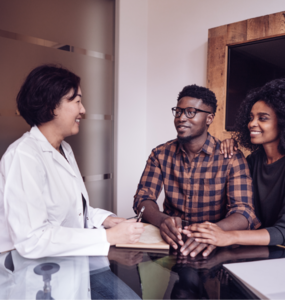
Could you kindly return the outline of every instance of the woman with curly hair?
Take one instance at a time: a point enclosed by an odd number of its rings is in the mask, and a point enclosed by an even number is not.
[[[252,152],[247,158],[253,180],[254,198],[256,213],[262,224],[261,229],[254,231],[224,231],[213,223],[207,222],[190,226],[191,234],[198,242],[212,244],[218,246],[225,246],[233,244],[250,245],[270,245],[285,244],[285,78],[271,81],[261,87],[250,92],[242,103],[236,121],[236,130],[235,137],[239,144]],[[233,139],[224,141],[221,151],[226,156],[228,152],[230,158],[233,153],[233,149],[237,149]]]

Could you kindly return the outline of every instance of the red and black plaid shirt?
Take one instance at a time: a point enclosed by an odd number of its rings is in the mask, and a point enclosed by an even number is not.
[[[234,154],[232,158],[225,158],[220,153],[220,141],[209,134],[201,151],[197,153],[190,164],[188,157],[183,148],[176,139],[159,146],[153,150],[148,160],[140,181],[134,200],[134,209],[137,213],[137,207],[145,200],[151,200],[156,201],[164,185],[165,198],[164,203],[164,213],[173,216],[177,216],[192,223],[200,223],[206,221],[217,222],[234,213],[240,213],[248,219],[250,229],[254,229],[259,227],[260,223],[255,214],[253,204],[253,196],[252,181],[246,160],[241,152]]]

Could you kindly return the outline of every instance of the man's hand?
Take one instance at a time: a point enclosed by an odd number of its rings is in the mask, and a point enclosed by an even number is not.
[[[182,234],[181,236],[182,230],[182,223],[181,218],[177,217],[167,217],[161,222],[160,227],[160,233],[163,240],[175,249],[179,248],[178,247],[178,243],[182,247],[184,243],[182,240]]]
[[[189,253],[191,257],[196,257],[199,253],[203,251],[202,255],[205,257],[205,256],[209,256],[212,251],[217,247],[213,245],[210,245],[203,243],[196,242],[194,238],[190,237],[190,239],[189,237],[183,246],[182,246],[180,251],[183,255],[187,256]]]
[[[111,228],[120,223],[126,220],[125,218],[116,217],[108,216],[104,221],[102,225],[107,229],[107,228]]]

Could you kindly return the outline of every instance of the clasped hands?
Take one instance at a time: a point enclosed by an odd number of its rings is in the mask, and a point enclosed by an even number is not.
[[[205,243],[203,239],[194,236],[201,233],[198,232],[194,233],[193,230],[197,229],[198,224],[194,224],[189,226],[185,226],[182,230],[182,222],[181,218],[177,217],[167,217],[161,222],[160,227],[160,231],[161,235],[165,242],[166,242],[176,250],[178,250],[179,245],[181,247],[180,250],[181,254],[186,256],[190,254],[191,258],[196,256],[201,252],[204,257],[208,256],[217,246],[207,243]]]

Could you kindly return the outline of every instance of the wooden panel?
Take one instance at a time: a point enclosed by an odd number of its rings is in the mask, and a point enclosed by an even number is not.
[[[227,27],[227,44],[240,42],[246,42],[247,38],[247,22],[245,19],[245,21],[229,24]]]
[[[247,20],[247,40],[257,39],[266,37],[268,36],[269,26],[269,15],[265,15],[267,16],[264,16],[252,19]]]
[[[281,13],[277,13],[269,15],[269,26],[268,35],[276,35],[280,34],[285,33],[285,12],[279,12]]]
[[[250,41],[250,40],[268,38],[279,35],[285,34],[285,12],[282,12],[273,14],[251,19],[214,28],[208,30],[208,49],[207,82],[207,87],[211,89],[216,95],[218,102],[218,109],[213,124],[209,127],[209,132],[221,140],[222,140],[231,136],[231,132],[227,132],[225,129],[225,116],[226,94],[227,48],[226,44],[238,44]]]
[[[208,130],[212,133],[218,138],[222,138],[222,134],[224,126],[224,107],[226,91],[225,92],[226,69],[225,71],[226,61],[226,53],[227,31],[223,30],[219,32],[224,34],[222,35],[211,35],[212,37],[208,39],[208,64],[207,81],[207,85],[216,95],[218,102],[218,107],[215,118],[213,123]],[[214,30],[217,32],[217,29]]]
[[[223,25],[223,26],[212,28],[208,30],[208,38],[212,38],[221,36],[225,36],[227,33],[227,25]]]

